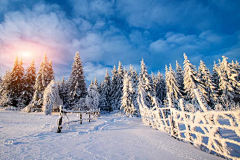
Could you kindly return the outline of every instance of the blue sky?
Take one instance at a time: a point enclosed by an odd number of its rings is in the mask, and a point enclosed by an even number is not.
[[[212,70],[213,60],[217,61],[223,55],[227,56],[230,60],[240,60],[240,0],[185,0],[181,1],[175,0],[67,0],[63,1],[55,0],[46,1],[24,0],[0,0],[0,74],[4,75],[6,70],[11,69],[14,59],[16,55],[23,58],[26,67],[33,57],[35,59],[37,69],[45,51],[50,59],[52,59],[57,79],[63,76],[69,76],[75,52],[79,50],[85,71],[85,76],[87,81],[93,80],[95,76],[101,81],[104,77],[106,69],[111,70],[114,64],[117,65],[120,60],[127,69],[131,63],[138,71],[143,57],[150,73],[152,71],[155,73],[159,70],[164,73],[164,67],[170,63],[175,67],[175,62],[177,59],[182,66],[183,59],[183,53],[187,54],[190,60],[197,67],[201,59],[205,62],[208,67]]]

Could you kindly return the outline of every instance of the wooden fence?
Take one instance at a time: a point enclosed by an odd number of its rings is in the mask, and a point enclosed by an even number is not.
[[[63,124],[68,124],[73,122],[77,122],[79,121],[81,125],[83,122],[83,120],[86,120],[89,122],[95,118],[98,117],[100,117],[100,108],[99,110],[85,111],[77,111],[62,109],[64,108],[60,107],[60,113],[59,117],[57,121],[58,129],[57,128],[57,133],[61,133],[61,131]],[[79,119],[75,120],[69,121],[69,119],[67,115],[69,113],[77,113],[79,115]],[[83,119],[83,114],[87,114],[88,116],[88,118],[85,118]],[[63,123],[63,118],[65,117],[67,118],[67,122]]]
[[[154,128],[160,130],[167,132],[170,135],[180,140],[184,141],[189,142],[194,145],[207,152],[221,156],[225,158],[234,159],[240,159],[240,110],[232,111],[208,111],[206,110],[203,112],[198,111],[193,113],[191,112],[186,112],[184,109],[183,100],[180,100],[179,106],[179,110],[170,107],[162,108],[156,106],[150,109],[144,104],[144,100],[142,95],[140,95],[138,100],[139,102],[140,112],[142,120],[145,124],[150,125]]]

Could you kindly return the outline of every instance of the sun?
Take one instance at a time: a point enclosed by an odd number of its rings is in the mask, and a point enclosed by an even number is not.
[[[22,59],[27,58],[31,58],[32,56],[33,55],[29,52],[25,51],[21,52],[20,53],[20,57],[24,58]]]

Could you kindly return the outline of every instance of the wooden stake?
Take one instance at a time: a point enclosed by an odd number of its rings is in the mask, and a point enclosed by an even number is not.
[[[89,123],[90,121],[90,111],[89,113]]]
[[[80,113],[80,124],[82,124],[82,113]]]

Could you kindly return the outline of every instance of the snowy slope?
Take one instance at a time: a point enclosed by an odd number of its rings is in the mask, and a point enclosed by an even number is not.
[[[194,148],[192,145],[181,142],[172,138],[165,133],[157,130],[153,130],[148,126],[143,125],[140,118],[126,118],[119,113],[113,114],[106,114],[97,120],[91,122],[83,121],[83,125],[76,123],[72,123],[68,126],[64,126],[63,133],[55,133],[56,129],[56,120],[58,115],[47,116],[40,114],[33,113],[9,112],[5,111],[0,113],[0,155],[1,159],[172,159],[222,159],[220,158],[206,153]],[[70,119],[77,118],[74,114],[70,115]]]

